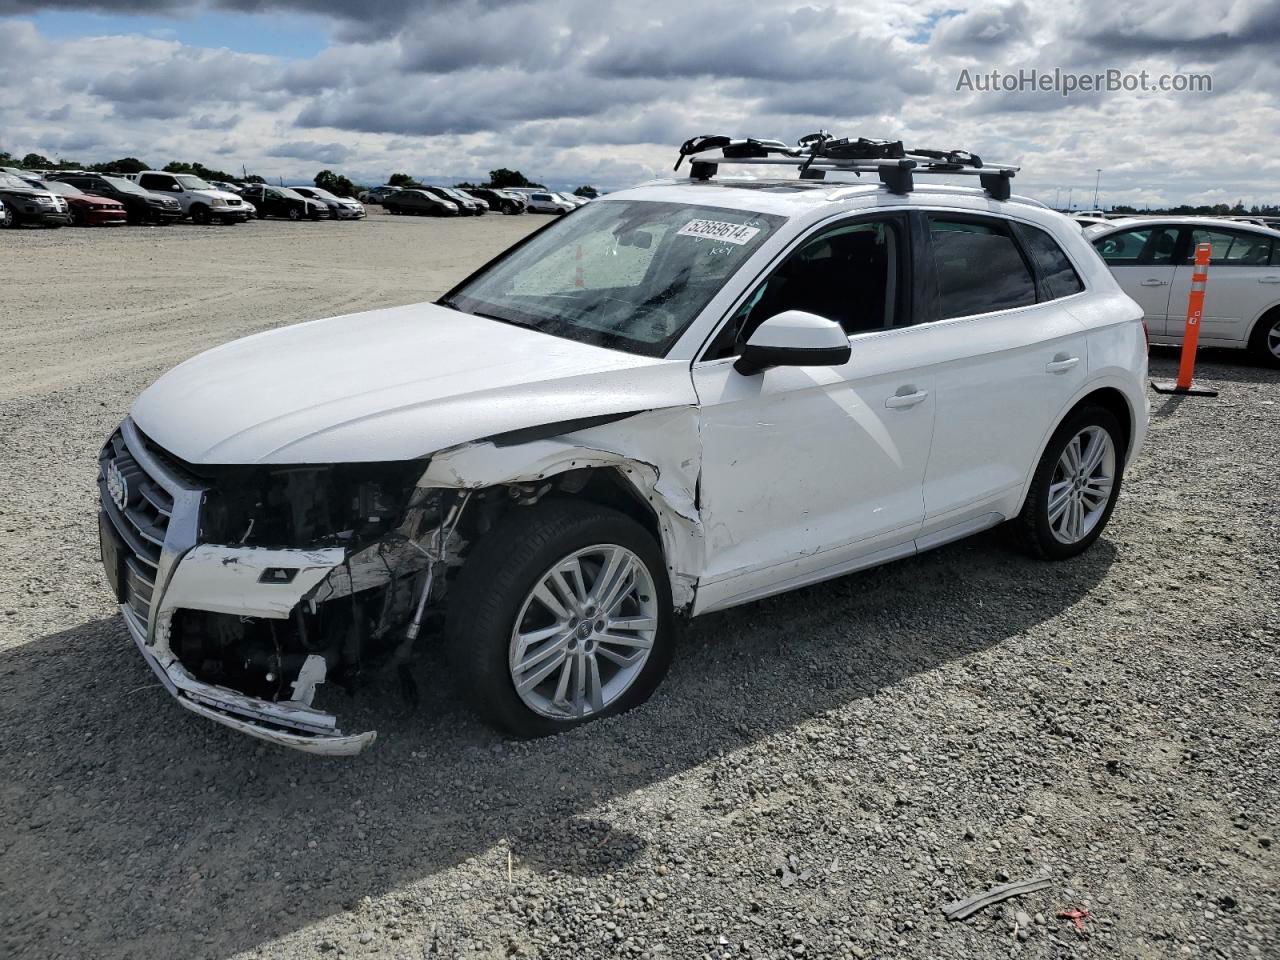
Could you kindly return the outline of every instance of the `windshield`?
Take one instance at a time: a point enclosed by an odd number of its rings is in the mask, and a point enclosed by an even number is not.
[[[30,184],[18,177],[8,174],[0,173],[0,186],[10,189],[22,189],[29,190],[36,189]]]
[[[39,181],[39,188],[65,196],[76,196],[81,194],[80,190],[72,185],[59,181]]]
[[[781,216],[679,203],[617,200],[592,203],[542,231],[439,302],[460,311],[535,329],[548,334],[647,356],[663,356],[722,285],[785,220]]]
[[[190,175],[176,175],[175,178],[185,189],[192,190],[210,190],[214,189],[209,183],[198,177]]]
[[[326,200],[338,200],[338,197],[326,190],[319,188],[306,188],[306,195],[314,198]]]
[[[289,188],[277,187],[279,188],[271,188],[282,196],[299,200],[303,200],[307,199],[303,197],[295,191]]]
[[[137,194],[148,196],[150,192],[140,187],[132,181],[122,178],[108,176],[103,178],[109,185],[122,192]]]

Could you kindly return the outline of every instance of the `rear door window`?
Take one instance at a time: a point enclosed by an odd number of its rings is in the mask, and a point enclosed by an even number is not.
[[[1207,242],[1211,244],[1210,264],[1217,266],[1265,266],[1269,264],[1272,254],[1272,239],[1264,235],[1241,231],[1195,228],[1191,232],[1186,259],[1187,264],[1193,262],[1196,247],[1201,243]]]
[[[982,218],[964,218],[932,214],[928,216],[934,262],[937,275],[940,315],[942,319],[974,315],[1036,304],[1036,286],[1031,270],[1022,254],[1008,225],[1004,221]]]

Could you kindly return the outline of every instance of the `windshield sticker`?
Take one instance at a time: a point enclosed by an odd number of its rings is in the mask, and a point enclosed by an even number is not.
[[[726,222],[701,219],[696,219],[687,223],[677,231],[677,235],[720,240],[720,241],[737,245],[746,245],[759,232],[761,228]]]

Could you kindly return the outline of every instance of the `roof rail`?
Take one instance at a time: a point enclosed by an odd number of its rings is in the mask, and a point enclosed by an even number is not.
[[[691,138],[681,146],[675,168],[687,157],[691,158],[690,176],[696,180],[708,180],[715,176],[721,164],[779,165],[799,167],[799,179],[822,180],[827,170],[856,173],[876,173],[891,192],[905,194],[914,189],[914,174],[951,175],[976,175],[988,194],[997,200],[1008,200],[1011,192],[1009,181],[1020,168],[1003,164],[986,164],[977,156],[961,150],[905,149],[901,141],[835,138],[824,130],[800,138],[795,148],[777,140],[706,135]],[[720,156],[705,157],[701,155],[716,149]]]

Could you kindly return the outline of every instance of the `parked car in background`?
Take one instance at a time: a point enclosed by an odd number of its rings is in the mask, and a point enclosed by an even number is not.
[[[72,222],[68,203],[64,198],[48,190],[36,186],[21,177],[6,173],[0,173],[0,198],[5,204],[9,214],[6,226],[15,227],[25,224],[34,224],[57,228]]]
[[[576,205],[560,198],[555,193],[538,191],[528,194],[528,210],[532,212],[555,214],[564,214],[576,209]]]
[[[389,213],[400,215],[456,216],[460,214],[459,205],[431,191],[419,189],[404,189],[385,196],[381,203]]]
[[[243,185],[236,183],[224,181],[211,180],[207,182],[216,189],[237,195],[243,194]]]
[[[400,191],[402,188],[389,185],[385,185],[361,192],[357,197],[362,203],[383,204],[385,199],[389,196]]]
[[[176,174],[158,171],[146,171],[125,176],[143,188],[159,194],[171,196],[178,201],[185,215],[198,225],[215,221],[227,224],[241,223],[248,218],[239,194],[218,190],[201,178],[187,174]]]
[[[490,188],[468,188],[465,192],[486,202],[492,211],[510,215],[522,214],[527,209],[527,199],[521,195],[512,192]]]
[[[1141,306],[1152,344],[1177,345],[1182,344],[1196,246],[1205,241],[1212,245],[1199,338],[1199,345],[1249,350],[1260,361],[1280,366],[1280,231],[1239,221],[1194,217],[1156,217],[1120,220],[1088,228],[1085,233],[1112,272],[1122,289]]]
[[[247,185],[242,198],[255,205],[258,219],[273,217],[295,220],[318,220],[329,217],[329,210],[327,205],[317,200],[308,199],[290,188],[258,184]]]
[[[136,224],[149,223],[167,225],[181,219],[184,213],[179,202],[171,196],[157,194],[144,189],[129,179],[112,175],[80,172],[56,173],[49,178],[70,184],[85,193],[118,201],[126,207],[127,222]]]
[[[361,202],[349,197],[340,197],[322,188],[299,186],[290,189],[306,198],[325,204],[333,219],[359,219],[367,216],[367,211]]]
[[[124,204],[116,200],[84,193],[78,188],[68,183],[55,180],[41,180],[25,177],[34,186],[59,195],[64,198],[69,205],[72,223],[79,226],[114,225],[127,223],[127,212]]]
[[[477,216],[486,214],[489,210],[489,205],[487,201],[473,196],[466,192],[455,188],[433,186],[428,189],[447,200],[454,202],[459,207],[460,213]]]
[[[563,192],[555,192],[554,196],[571,204],[576,208],[583,206],[590,202],[588,198],[580,197],[571,193]]]

